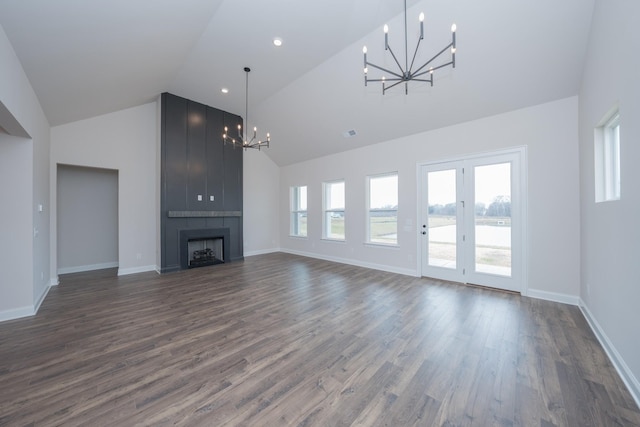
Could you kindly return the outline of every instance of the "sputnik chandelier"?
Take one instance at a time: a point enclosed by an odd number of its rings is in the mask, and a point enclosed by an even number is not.
[[[224,130],[223,139],[225,143],[231,143],[234,147],[240,145],[246,150],[250,148],[259,150],[263,147],[269,147],[270,141],[270,134],[266,133],[266,139],[261,141],[257,137],[257,128],[253,127],[253,134],[250,140],[244,133],[240,124],[238,124],[237,130],[238,134],[237,139],[233,138],[228,135],[228,129],[225,125]],[[251,71],[249,67],[243,67],[246,74],[245,111],[244,123],[248,126],[248,102],[249,72]]]
[[[365,86],[370,82],[381,82],[383,95],[388,90],[404,82],[405,86],[405,94],[408,94],[408,85],[409,81],[425,82],[433,86],[433,72],[450,65],[455,69],[456,37],[456,26],[454,23],[451,28],[452,34],[452,42],[426,62],[414,70],[414,63],[420,46],[420,42],[424,39],[424,13],[420,13],[419,17],[420,27],[420,35],[410,64],[409,65],[407,26],[407,8],[405,0],[404,7],[405,41],[404,39],[405,54],[404,69],[389,44],[389,27],[385,24],[383,29],[385,41],[385,50],[389,51],[397,66],[397,70],[393,71],[372,63],[367,60],[367,47],[363,46],[364,62],[364,76]],[[449,49],[451,53],[451,59],[449,62],[435,66],[430,66],[433,62]],[[384,74],[381,78],[368,78],[368,67],[373,67],[389,75],[388,79]]]

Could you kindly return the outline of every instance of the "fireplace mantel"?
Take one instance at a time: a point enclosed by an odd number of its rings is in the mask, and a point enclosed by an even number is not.
[[[168,211],[167,217],[172,218],[205,218],[228,217],[242,217],[242,211],[227,211],[207,210],[205,211]]]

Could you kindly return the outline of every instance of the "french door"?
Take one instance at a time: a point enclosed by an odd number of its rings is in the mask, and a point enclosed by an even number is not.
[[[503,289],[519,292],[523,291],[524,233],[523,207],[524,195],[522,168],[524,149],[488,155],[421,165],[420,201],[421,205],[422,275],[430,277]]]

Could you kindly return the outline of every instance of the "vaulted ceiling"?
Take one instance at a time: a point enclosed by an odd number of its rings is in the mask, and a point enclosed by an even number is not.
[[[594,0],[408,0],[408,40],[410,56],[419,30],[417,17],[421,11],[425,13],[425,39],[420,47],[423,61],[449,43],[451,23],[458,25],[456,67],[436,73],[434,87],[410,82],[408,96],[399,88],[383,96],[379,85],[364,86],[362,46],[368,45],[368,60],[392,68],[392,61],[385,52],[382,25],[388,22],[391,47],[404,59],[404,0],[43,0],[0,0],[0,23],[17,54],[52,126],[63,124],[149,102],[165,91],[245,116],[245,66],[250,66],[249,124],[272,134],[272,147],[265,152],[280,166],[575,95],[579,90],[587,46]],[[280,37],[284,44],[277,49],[272,43],[273,37]],[[347,139],[342,134],[355,129],[356,135]],[[229,88],[229,94],[221,94],[221,87]]]

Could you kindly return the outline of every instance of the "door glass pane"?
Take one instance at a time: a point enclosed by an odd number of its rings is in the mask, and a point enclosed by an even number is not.
[[[456,195],[456,169],[429,172],[427,177],[428,185],[428,265],[456,269],[456,238],[457,234],[456,219],[457,208]]]
[[[475,224],[475,270],[479,272],[507,276],[511,276],[511,163],[502,163],[492,165],[478,166],[474,167],[475,197],[475,206],[474,210]]]

